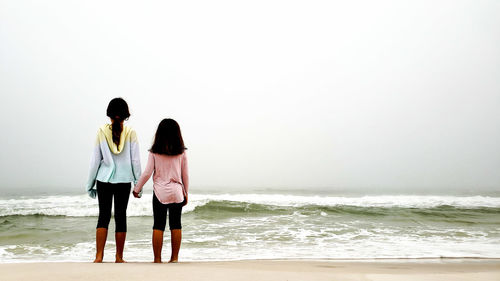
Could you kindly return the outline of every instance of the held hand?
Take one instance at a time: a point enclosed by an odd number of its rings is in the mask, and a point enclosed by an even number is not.
[[[135,192],[134,190],[132,193],[135,198],[140,198],[139,193]]]

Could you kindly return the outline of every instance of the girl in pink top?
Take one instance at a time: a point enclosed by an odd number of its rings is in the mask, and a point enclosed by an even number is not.
[[[174,119],[164,119],[160,123],[156,132],[154,142],[149,153],[147,165],[136,185],[133,192],[134,197],[139,198],[144,185],[153,173],[153,213],[154,219],[152,245],[153,243],[154,263],[161,263],[161,252],[163,244],[163,234],[165,229],[167,213],[168,211],[169,225],[171,233],[171,244],[172,250],[170,262],[177,262],[181,242],[182,234],[181,217],[182,207],[186,205],[188,201],[188,189],[189,185],[187,159],[184,144],[179,125]]]

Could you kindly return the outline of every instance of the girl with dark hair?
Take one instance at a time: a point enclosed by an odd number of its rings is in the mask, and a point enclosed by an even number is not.
[[[99,206],[99,215],[96,230],[96,257],[94,262],[102,263],[111,214],[112,202],[114,200],[115,235],[116,245],[116,257],[115,262],[119,263],[123,262],[123,250],[127,232],[126,213],[132,182],[136,183],[141,174],[139,147],[135,131],[129,127],[122,124],[130,115],[127,103],[121,98],[116,98],[110,101],[107,110],[107,115],[111,120],[111,124],[106,124],[99,128],[95,144],[88,181],[86,188],[89,196],[93,198],[97,195]]]
[[[169,227],[171,234],[171,257],[169,262],[174,263],[178,261],[178,255],[181,243],[182,233],[181,219],[182,207],[186,205],[188,201],[188,192],[189,184],[187,158],[183,140],[178,123],[172,119],[164,119],[160,123],[156,132],[153,144],[150,150],[147,166],[134,189],[133,193],[134,197],[139,198],[142,191],[143,186],[148,180],[154,172],[153,179],[153,212],[154,220],[152,241],[155,263],[161,263],[161,254],[163,243],[163,236],[166,224],[168,210]]]

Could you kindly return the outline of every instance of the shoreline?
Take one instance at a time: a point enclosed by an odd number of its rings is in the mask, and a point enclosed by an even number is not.
[[[400,261],[405,262],[417,262],[424,261],[431,262],[454,261],[496,261],[500,262],[500,257],[407,257],[382,257],[380,258],[270,258],[248,259],[235,259],[219,260],[215,259],[199,260],[181,260],[181,263],[201,263],[224,262],[259,262],[272,261],[295,262],[396,262]],[[73,260],[63,260],[59,261],[55,260],[51,261],[52,260],[30,260],[8,261],[0,261],[0,264],[15,264],[38,263],[88,263],[94,258],[90,256],[89,261]],[[126,259],[128,263],[149,263],[149,260],[130,260]],[[103,261],[103,263],[114,263],[110,257],[110,260]]]
[[[135,281],[168,279],[183,280],[239,280],[243,281],[258,280],[350,280],[430,280],[473,280],[496,281],[500,280],[500,259],[467,258],[469,259],[450,258],[442,259],[414,259],[338,260],[323,259],[319,260],[252,260],[230,261],[213,261],[199,262],[187,261],[174,264],[156,264],[149,262],[136,262],[132,261],[125,264],[116,264],[112,262],[105,262],[101,264],[94,264],[90,262],[54,262],[32,263],[0,263],[0,274],[3,281],[18,280],[22,281],[35,280],[39,281],[50,280],[66,280],[70,281],[95,279],[100,280],[130,280]]]
[[[400,258],[393,258],[389,257],[387,258],[273,258],[251,259],[234,259],[220,260],[216,259],[198,260],[182,260],[181,262],[197,263],[198,262],[204,263],[205,262],[233,262],[256,261],[301,261],[322,262],[320,261],[329,262],[353,262],[360,261],[358,262],[387,261],[417,261],[422,260],[435,261],[458,260],[470,261],[477,260],[496,260],[500,261],[500,257],[422,257],[408,258],[404,257]],[[0,264],[13,263],[87,263],[87,261],[75,260],[48,261],[32,260],[23,260],[10,262],[10,261],[0,261]],[[131,259],[128,263],[148,263],[150,260],[135,260]],[[113,263],[110,261],[106,261],[102,263]],[[89,260],[93,259],[93,255]]]

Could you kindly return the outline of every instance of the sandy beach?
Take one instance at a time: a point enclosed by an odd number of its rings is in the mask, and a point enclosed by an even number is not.
[[[500,259],[441,259],[437,260],[387,260],[365,261],[292,261],[270,260],[237,261],[219,262],[184,262],[176,264],[159,264],[130,262],[126,264],[102,263],[104,264],[58,262],[52,263],[22,263],[0,264],[0,275],[2,281],[19,280],[35,280],[39,281],[48,280],[153,280],[240,280],[244,281],[257,280],[340,280],[344,281],[353,280],[403,280],[407,281],[440,280],[471,280],[494,281],[500,280]]]

